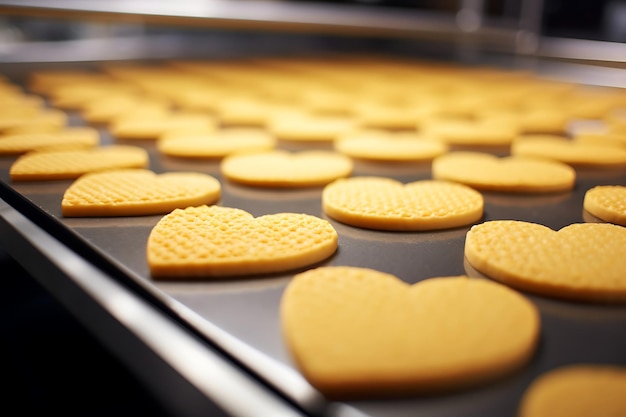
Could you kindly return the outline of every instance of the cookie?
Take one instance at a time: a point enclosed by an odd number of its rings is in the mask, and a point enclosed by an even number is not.
[[[346,135],[338,139],[334,143],[334,147],[337,151],[354,158],[376,161],[427,161],[445,153],[449,147],[444,143],[439,141],[424,139],[422,136],[415,133],[375,131],[359,131],[354,133]]]
[[[397,104],[395,105],[368,101],[356,103],[352,112],[359,125],[367,128],[371,128],[395,130],[414,130],[424,122],[428,118],[434,117],[437,113],[438,107],[433,105],[405,105]]]
[[[27,82],[29,90],[39,94],[50,95],[60,88],[64,86],[91,84],[99,84],[112,81],[110,77],[101,73],[88,70],[74,69],[48,69],[44,70],[37,70],[30,73]]]
[[[345,224],[368,229],[407,231],[416,231],[454,228],[472,223],[482,218],[484,204],[482,194],[464,185],[445,181],[424,180],[411,183],[405,185],[393,179],[381,177],[354,177],[335,181],[324,188],[322,196],[322,206],[325,213],[330,217]]]
[[[354,96],[346,91],[342,91],[336,88],[327,87],[322,84],[317,84],[308,89],[303,89],[299,95],[299,104],[308,111],[315,115],[340,116],[349,114],[354,102]]]
[[[547,135],[529,135],[520,137],[513,142],[511,146],[511,154],[517,156],[545,158],[562,162],[573,166],[605,168],[620,168],[626,166],[626,150],[620,146],[607,145],[606,143],[590,143],[586,141],[574,141],[563,137]]]
[[[8,93],[0,92],[0,108],[2,111],[0,118],[3,119],[24,116],[33,116],[42,111],[44,107],[45,103],[42,97],[34,95],[26,94],[20,92],[12,93]]]
[[[454,119],[435,119],[423,125],[420,131],[426,136],[436,138],[450,145],[469,146],[500,146],[509,145],[520,133],[519,127],[515,124],[492,119],[481,121]]]
[[[195,130],[214,130],[216,127],[216,122],[214,118],[208,115],[180,113],[160,113],[157,108],[156,114],[137,114],[114,119],[110,126],[111,133],[115,138],[120,139],[143,140],[141,139],[155,140],[159,139],[162,135],[169,132]]]
[[[602,220],[624,226],[626,226],[626,187],[617,185],[606,185],[602,186],[597,186],[590,189],[585,193],[583,204],[583,208],[592,215]]]
[[[578,88],[572,91],[566,96],[564,101],[561,103],[561,107],[568,111],[574,119],[600,119],[604,117],[613,110],[619,108],[619,101],[623,99],[623,93],[618,90],[602,89],[579,86]]]
[[[68,124],[68,117],[66,113],[62,111],[54,109],[43,109],[34,114],[20,115],[4,118],[0,117],[0,131],[4,134],[29,133],[36,133],[60,130]]]
[[[151,117],[156,118],[170,114],[170,105],[165,101],[152,98],[145,98],[135,94],[117,94],[95,100],[83,106],[81,113],[84,119],[90,123],[98,123],[105,124],[114,123],[116,119],[132,118],[146,118]]]
[[[85,174],[72,183],[64,193],[61,205],[63,217],[127,216],[132,216],[168,213],[175,209],[214,203],[220,198],[221,188],[219,181],[206,174],[186,172],[174,172],[159,174],[143,169],[123,169]]]
[[[626,243],[626,228],[608,223],[591,223],[573,224],[556,231],[539,224],[508,220],[486,222],[473,226],[467,234],[465,245],[465,257],[473,268],[489,277],[518,289],[551,297],[584,301],[626,302],[626,261],[623,254]]]
[[[211,114],[216,114],[219,105],[225,98],[232,97],[231,90],[224,86],[210,85],[204,85],[191,90],[186,89],[178,92],[175,96],[171,98],[172,102],[181,109],[187,111],[205,112]]]
[[[553,104],[552,106],[544,108],[519,109],[514,107],[509,109],[494,108],[481,111],[478,116],[485,119],[498,120],[517,125],[520,134],[552,134],[556,135],[563,134],[567,132],[568,125],[572,118],[570,114],[559,108],[557,104]]]
[[[100,136],[98,131],[89,127],[66,127],[64,129],[52,132],[36,133],[25,133],[0,136],[0,154],[22,154],[27,152],[55,148],[84,147],[94,147],[98,145],[100,140]]]
[[[437,157],[432,163],[432,175],[434,179],[455,181],[479,190],[527,193],[551,192],[571,190],[574,186],[576,175],[574,169],[568,165],[555,161],[521,157],[509,157],[499,158],[491,154],[474,152],[455,152]]]
[[[290,141],[303,142],[331,142],[341,136],[354,130],[357,126],[356,121],[349,117],[336,116],[316,115],[303,113],[299,114],[292,113],[288,113],[273,117],[267,124],[267,128],[277,139]]]
[[[624,103],[622,107],[623,108],[615,109],[605,115],[605,120],[607,124],[610,131],[622,135],[626,134],[626,103]]]
[[[93,102],[118,94],[126,94],[136,92],[137,88],[130,84],[109,79],[99,81],[77,82],[56,87],[47,93],[52,106],[62,109],[73,110],[79,110]]]
[[[597,364],[575,364],[557,368],[539,376],[527,389],[520,403],[519,412],[519,417],[585,417],[590,416],[621,417],[626,415],[626,368],[622,366]]]
[[[599,144],[626,147],[626,132],[621,133],[613,132],[609,130],[599,130],[597,131],[587,131],[579,132],[574,134],[573,138],[576,143],[580,143]]]
[[[442,392],[483,383],[513,372],[523,366],[533,355],[539,338],[540,320],[536,308],[522,296],[502,285],[485,280],[468,278],[463,276],[431,278],[411,286],[392,275],[370,269],[345,266],[313,269],[296,275],[286,288],[281,300],[280,313],[283,338],[297,367],[312,385],[331,398],[366,398]]]
[[[227,126],[249,126],[264,127],[277,110],[275,105],[270,105],[267,101],[256,98],[248,97],[240,98],[227,98],[223,99],[217,104],[216,115],[222,125]]]
[[[28,153],[18,158],[10,167],[10,177],[13,181],[74,179],[86,173],[119,168],[146,168],[149,163],[148,153],[142,148],[131,146],[114,146],[98,147],[90,149],[43,151]]]
[[[329,257],[336,251],[338,238],[335,230],[327,221],[307,214],[285,213],[266,215],[254,218],[251,214],[240,209],[216,206],[200,206],[175,210],[161,219],[150,233],[147,245],[148,264],[153,278],[184,278],[197,279],[215,277],[242,276],[255,275],[288,271],[312,265]]]
[[[172,132],[160,138],[157,142],[157,148],[164,155],[187,158],[221,158],[235,153],[248,152],[261,152],[274,149],[276,145],[276,139],[263,130],[250,128],[223,128],[213,132],[201,133],[180,133]]]
[[[278,150],[260,153],[242,154],[229,156],[222,161],[221,170],[224,177],[232,181],[252,186],[267,187],[308,187],[325,185],[337,179],[349,176],[353,168],[352,160],[348,157],[331,151],[309,151],[294,153]]]

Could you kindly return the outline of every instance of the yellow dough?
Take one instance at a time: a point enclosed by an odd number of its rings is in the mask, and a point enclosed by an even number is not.
[[[322,204],[324,212],[333,219],[353,226],[370,229],[405,231],[415,231],[454,228],[472,223],[480,219],[483,213],[483,198],[480,193],[464,185],[445,181],[427,180],[404,184],[390,178],[378,177],[354,177],[335,181],[325,187],[322,197]]]
[[[151,171],[142,169],[124,169],[86,174],[77,179],[64,193],[62,203],[62,215],[68,217],[119,216],[130,216],[167,213],[175,209],[214,203],[220,198],[221,188],[219,181],[206,174],[186,172],[171,172],[158,175]]]
[[[486,222],[472,227],[466,236],[465,255],[470,264],[477,270],[492,278],[516,288],[552,297],[588,301],[605,301],[622,302],[626,301],[626,259],[623,252],[626,247],[626,228],[608,223],[591,223],[573,224],[556,231],[539,224],[508,220]]]
[[[276,145],[276,139],[263,130],[247,128],[228,128],[218,130],[214,132],[198,133],[173,133],[166,135],[158,140],[157,145],[158,150],[165,155],[186,158],[222,158],[232,154],[246,152],[260,152],[274,149]]]
[[[490,154],[471,152],[455,152],[438,157],[433,161],[432,170],[432,178],[459,182],[480,190],[515,192],[550,192],[570,190],[574,187],[576,175],[574,169],[563,163],[535,158],[511,157],[499,158]]]
[[[619,146],[602,143],[593,144],[586,141],[576,141],[556,136],[544,135],[528,136],[521,136],[513,142],[511,148],[511,154],[517,156],[537,157],[555,160],[575,166],[586,166],[612,168],[617,168],[626,167],[626,149]]]
[[[594,364],[575,364],[561,367],[539,376],[529,387],[523,397],[520,404],[519,417],[586,417],[591,416],[614,417],[621,417],[626,416],[626,368],[622,366]]]
[[[21,156],[10,166],[10,178],[15,181],[34,180],[45,180],[74,179],[86,173],[119,168],[147,168],[149,161],[148,153],[143,148],[132,146],[117,146],[98,147],[89,149],[46,151],[31,152]]]
[[[97,130],[89,127],[67,127],[61,130],[51,132],[33,133],[24,133],[0,136],[0,154],[22,154],[31,151],[65,147],[94,147],[98,145],[100,141],[100,136]]]
[[[444,143],[439,141],[425,139],[415,133],[374,131],[374,132],[363,131],[352,133],[338,139],[333,143],[336,150],[351,157],[377,161],[427,161],[445,153],[449,147]]]
[[[325,185],[336,179],[349,176],[353,168],[352,160],[344,155],[329,151],[311,151],[292,153],[279,150],[260,153],[234,155],[227,157],[222,161],[221,168],[222,174],[229,180],[253,186],[268,187],[304,187]]]
[[[626,226],[626,187],[615,185],[613,186],[608,185],[604,186],[597,186],[588,190],[585,194],[583,205],[584,209],[593,215],[608,222]]]
[[[266,215],[255,218],[250,214],[240,209],[216,206],[201,206],[175,210],[162,218],[150,233],[147,246],[148,264],[153,278],[200,278],[254,275],[287,271],[315,264],[331,256],[337,249],[338,236],[333,227],[325,220],[307,214],[285,213]]]
[[[434,278],[410,285],[392,275],[369,269],[345,266],[316,268],[296,275],[284,292],[280,308],[282,332],[287,346],[298,368],[310,383],[329,397],[344,398],[362,397],[370,399],[391,396],[440,392],[479,384],[510,373],[524,365],[533,354],[539,337],[540,321],[536,308],[522,296],[502,285],[481,279],[471,279],[463,276]]]

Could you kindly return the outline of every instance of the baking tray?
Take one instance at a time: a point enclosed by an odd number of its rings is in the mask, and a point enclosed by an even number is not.
[[[106,218],[62,218],[61,213],[62,194],[72,181],[12,182],[7,171],[15,158],[3,156],[0,160],[0,197],[71,249],[83,259],[103,270],[130,293],[149,302],[224,354],[224,358],[250,373],[250,378],[274,390],[287,402],[296,404],[300,411],[310,415],[391,417],[410,416],[482,416],[514,416],[524,391],[538,375],[562,365],[585,362],[626,365],[626,306],[589,304],[557,300],[529,294],[525,294],[539,309],[542,324],[540,343],[530,363],[510,376],[483,386],[449,394],[389,400],[365,400],[345,402],[329,402],[309,385],[295,369],[281,337],[279,318],[279,304],[283,291],[295,272],[229,280],[185,281],[155,281],[149,276],[145,248],[148,235],[161,216]],[[308,213],[329,220],[339,234],[339,248],[335,256],[315,266],[345,265],[371,268],[393,274],[410,284],[432,277],[467,274],[478,275],[463,259],[464,237],[470,226],[443,231],[401,233],[358,229],[327,218],[321,208],[321,188],[298,190],[267,190],[232,184],[221,177],[218,161],[191,161],[162,156],[151,141],[123,141],[144,147],[150,155],[150,168],[156,172],[193,171],[208,173],[219,179],[222,185],[220,205],[240,208],[256,216],[280,212]],[[483,191],[485,205],[483,221],[509,219],[540,223],[557,230],[572,223],[598,221],[582,211],[584,192],[596,185],[626,185],[626,170],[577,169],[576,187],[570,192],[544,195],[518,195]],[[396,164],[355,161],[353,176],[380,175],[407,182],[431,178],[429,163],[404,163]],[[100,128],[103,145],[116,142],[105,128]],[[305,145],[280,142],[278,147],[291,150],[306,149]],[[83,124],[79,115],[71,113],[71,124]],[[507,151],[492,149],[503,156]]]

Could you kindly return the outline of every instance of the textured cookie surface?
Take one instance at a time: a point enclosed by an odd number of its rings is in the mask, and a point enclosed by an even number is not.
[[[337,247],[337,233],[329,222],[307,214],[283,213],[254,217],[249,213],[239,209],[216,206],[200,206],[175,210],[161,219],[151,232],[147,243],[148,263],[153,277],[174,278],[194,278],[251,275],[292,270],[322,261],[334,253]]]
[[[100,139],[98,131],[92,128],[86,127],[68,127],[59,131],[40,133],[25,133],[0,136],[0,154],[20,154],[32,151],[55,148],[78,147],[93,147],[98,145]]]
[[[462,277],[431,278],[411,286],[392,275],[369,269],[352,267],[322,267],[296,275],[286,289],[281,302],[281,325],[286,344],[297,366],[309,382],[330,397],[372,397],[416,393],[429,393],[472,385],[506,374],[523,365],[533,353],[537,342],[540,324],[536,309],[524,297],[502,285],[485,280]]]
[[[73,150],[45,151],[29,153],[22,156],[15,161],[10,169],[10,175],[13,180],[40,180],[73,179],[85,173],[120,168],[147,168],[149,161],[148,154],[143,148],[131,146],[108,146],[89,149]]]
[[[454,181],[482,190],[488,190],[514,192],[547,192],[571,190],[575,183],[575,171],[568,165],[555,161],[518,157],[499,158],[490,154],[467,152],[455,152],[438,157],[433,161],[432,172],[435,179]]]
[[[231,180],[249,185],[273,187],[300,187],[325,185],[336,179],[349,176],[352,171],[353,165],[351,158],[341,154],[325,151],[311,151],[296,153],[290,153],[283,151],[273,151],[255,154],[244,154],[229,156],[221,163],[221,169],[224,176]]]
[[[388,161],[417,161],[430,160],[446,152],[447,150],[447,145],[438,141],[421,139],[417,134],[400,133],[396,132],[385,133],[381,132],[372,133],[363,132],[348,135],[335,141],[334,146],[336,150],[349,156],[362,159]]]
[[[573,224],[556,231],[542,225],[518,221],[503,220],[486,222],[475,226],[466,234],[465,255],[470,264],[477,270],[492,278],[517,288],[549,296],[586,301],[626,301],[626,261],[623,255],[626,244],[626,228],[606,223]]]
[[[483,213],[483,198],[480,193],[464,185],[443,181],[429,180],[413,182],[406,185],[392,179],[380,177],[354,177],[347,179],[340,179],[326,186],[322,196],[323,209],[327,215],[341,222],[362,228],[386,230],[413,231],[453,228],[471,223],[481,218]]]
[[[584,209],[593,215],[608,222],[626,226],[626,186],[608,186],[597,186],[588,190],[585,195],[583,205]]]
[[[67,216],[125,216],[167,213],[175,209],[214,203],[220,198],[221,187],[219,181],[208,175],[199,173],[173,172],[158,175],[151,171],[140,169],[124,169],[86,174],[77,179],[64,193],[62,203],[62,215]]]
[[[533,136],[517,138],[511,146],[511,154],[518,156],[525,156],[547,158],[578,166],[613,167],[622,167],[626,166],[626,149],[619,146],[608,145],[605,143],[592,144],[587,141],[574,141],[556,137],[544,136],[533,137]]]
[[[178,157],[193,158],[221,158],[235,153],[244,152],[258,152],[270,150],[274,148],[276,144],[276,140],[270,135],[259,129],[231,128],[218,130],[213,133],[193,134],[184,133],[167,135],[158,140],[157,145],[160,152],[166,155]]]
[[[584,417],[589,416],[620,417],[626,415],[626,368],[618,366],[583,364],[562,367],[542,375],[532,383],[524,395],[520,405],[519,417]]]

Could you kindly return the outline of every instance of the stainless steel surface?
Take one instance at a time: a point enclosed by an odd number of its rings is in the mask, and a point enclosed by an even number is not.
[[[40,1],[35,0],[1,0],[0,10],[5,13],[31,16],[97,18],[109,20],[124,19],[132,22],[173,24],[210,27],[277,30],[310,31],[317,33],[330,32],[334,33],[399,36],[420,36],[454,38],[459,36],[475,38],[488,43],[509,48],[514,45],[516,29],[509,28],[516,25],[508,21],[491,25],[481,21],[479,25],[460,26],[455,14],[388,7],[375,7],[362,4],[340,4],[299,1],[243,0],[188,0],[173,2],[166,0],[140,0],[117,2],[102,0],[89,1],[71,0]]]
[[[507,378],[475,389],[439,396],[387,401],[328,402],[304,380],[295,368],[282,340],[278,312],[281,295],[294,273],[231,280],[191,281],[156,281],[151,278],[146,261],[145,247],[148,234],[161,216],[110,218],[63,218],[60,209],[61,196],[71,181],[37,182],[12,182],[7,174],[14,157],[1,157],[0,178],[4,184],[1,197],[11,202],[10,210],[34,215],[43,232],[50,233],[71,251],[61,255],[47,250],[48,245],[33,239],[29,229],[17,234],[28,251],[59,265],[58,285],[80,285],[100,305],[175,369],[192,380],[204,392],[231,402],[233,389],[239,395],[239,387],[246,387],[248,393],[265,391],[236,376],[236,383],[215,387],[208,376],[216,367],[242,366],[313,415],[390,417],[401,416],[512,416],[525,389],[536,376],[560,365],[579,362],[626,364],[626,306],[574,303],[525,294],[540,310],[542,322],[541,344],[530,364]],[[446,231],[414,233],[397,233],[363,230],[329,220],[339,233],[339,252],[321,265],[348,265],[372,268],[394,274],[411,284],[431,277],[477,273],[464,262],[463,247],[468,226]],[[585,190],[597,184],[626,184],[626,170],[577,170],[576,188],[570,192],[546,195],[515,195],[485,191],[485,214],[482,220],[514,219],[540,223],[558,229],[572,223],[594,221],[581,209]],[[148,150],[153,171],[191,170],[211,174],[221,181],[224,190],[220,205],[244,209],[255,215],[292,211],[326,218],[321,209],[321,188],[279,191],[250,188],[230,183],[221,177],[218,161],[188,161],[162,156],[152,142],[134,141]],[[228,365],[194,364],[214,360],[184,332],[158,318],[142,318],[146,295],[168,313],[227,354]],[[430,164],[387,164],[356,161],[354,175],[384,175],[406,182],[430,178]],[[122,278],[82,272],[92,263],[110,265]],[[568,74],[593,78],[593,71],[563,65],[552,76]],[[3,212],[5,227],[14,228],[22,222],[14,219]],[[106,129],[101,128],[102,141],[106,144],[114,141]],[[189,344],[189,356],[177,348],[180,339]],[[280,147],[295,150],[304,147],[283,142]],[[163,333],[146,325],[156,319]],[[74,123],[83,123],[78,115],[73,115]],[[83,307],[79,304],[75,313],[80,316]],[[236,415],[246,415],[245,411],[234,409]],[[96,330],[101,323],[89,322]],[[28,203],[20,203],[20,197],[25,197]],[[28,254],[21,259],[28,264]],[[45,280],[45,271],[38,273]]]
[[[574,39],[547,37],[541,40],[537,50],[536,55],[540,57],[560,58],[590,62],[622,63],[622,68],[626,68],[626,43],[600,41],[594,40]]]
[[[519,5],[520,11],[514,16],[491,16],[485,13],[485,2],[481,0],[464,0],[459,2],[456,10],[430,10],[421,6],[401,8],[391,6],[307,1],[255,0],[184,0],[173,2],[166,0],[143,0],[121,1],[97,0],[88,1],[76,0],[0,0],[0,13],[9,16],[17,16],[70,19],[85,21],[145,25],[172,25],[176,27],[199,27],[207,29],[227,29],[258,30],[282,33],[324,33],[363,36],[376,36],[409,39],[421,39],[437,43],[443,41],[450,47],[458,46],[465,48],[504,52],[528,56],[571,59],[626,64],[626,44],[614,41],[546,36],[542,28],[544,0],[522,0]],[[139,39],[129,39],[130,45],[124,44],[127,40],[123,38],[107,40],[124,46],[115,60],[134,50]],[[620,27],[618,12],[614,11],[613,26]],[[0,57],[2,51],[7,45],[0,45]],[[616,30],[613,28],[605,28],[604,32]]]

